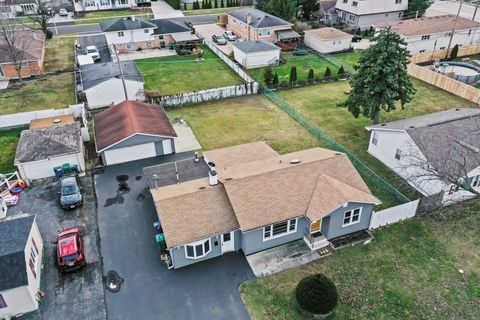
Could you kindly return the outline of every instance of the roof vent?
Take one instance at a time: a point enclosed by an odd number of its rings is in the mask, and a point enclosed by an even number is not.
[[[301,161],[298,159],[292,159],[291,161],[290,159],[290,164],[299,164]]]
[[[57,124],[61,122],[61,119],[59,118],[57,118],[53,120],[53,123]]]
[[[414,125],[410,125],[409,128],[415,128],[415,126]]]

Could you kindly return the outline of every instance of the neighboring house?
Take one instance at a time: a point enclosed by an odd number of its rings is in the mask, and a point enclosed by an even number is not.
[[[320,0],[319,3],[319,10],[311,14],[317,19],[328,25],[332,25],[336,24],[338,15],[337,14],[335,6],[337,1],[335,0]]]
[[[39,294],[41,278],[43,251],[43,241],[36,223],[35,215],[24,215],[0,221],[0,319],[4,318],[8,319],[38,309],[41,296]]]
[[[104,166],[110,165],[163,155],[171,154],[175,152],[174,138],[177,136],[162,106],[133,101],[125,101],[119,104],[113,106],[94,116],[94,127],[95,141],[97,154],[101,157]]]
[[[37,13],[37,5],[35,0],[5,0],[2,5],[2,6],[7,7],[11,10],[10,11],[15,13],[15,15],[32,15]]]
[[[143,49],[158,47],[158,43],[154,41],[153,33],[156,28],[156,25],[147,20],[137,19],[133,16],[131,17],[126,17],[110,20],[100,22],[100,27],[103,33],[105,34],[108,45],[116,45],[117,51],[121,52],[134,51],[140,48]]]
[[[330,53],[347,51],[352,49],[352,44],[351,46],[353,36],[347,33],[331,27],[326,27],[324,28],[315,29],[309,30],[305,30],[304,39],[305,45],[313,49],[318,52],[323,53]]]
[[[373,207],[381,202],[372,194],[346,155],[326,149],[316,148],[280,155],[263,142],[258,142],[205,152],[203,160],[190,159],[143,169],[150,183],[153,198],[164,235],[169,256],[167,260],[170,268],[178,268],[222,255],[227,252],[241,250],[247,255],[303,238],[310,250],[316,250],[330,245],[330,240],[367,229],[369,225]]]
[[[247,7],[241,9],[230,11],[226,13],[228,18],[227,25],[227,29],[234,32],[237,36],[246,40],[261,40],[268,41],[272,43],[282,43],[297,42],[301,37],[299,34],[292,30],[292,24],[289,22],[277,17],[256,9]]]
[[[247,41],[237,42],[233,44],[234,59],[246,69],[262,67],[270,65],[278,65],[280,58],[280,53],[281,49],[275,45],[269,42],[265,41],[253,40],[255,41]]]
[[[80,70],[81,81],[79,85],[79,91],[84,91],[89,109],[109,106],[113,103],[116,104],[125,100],[125,96],[123,84],[120,71],[117,62],[108,62],[108,63],[81,65]],[[122,67],[123,75],[125,79],[125,84],[127,89],[128,99],[133,100],[144,100],[144,81],[134,61],[120,61]]]
[[[149,21],[153,23],[158,27],[154,31],[154,36],[156,43],[158,43],[160,48],[169,47],[173,44],[177,45],[188,44],[192,43],[196,44],[201,42],[200,38],[195,34],[192,31],[186,24],[178,22],[168,19],[158,19]]]
[[[22,78],[43,74],[44,67],[44,61],[45,49],[44,44],[45,40],[45,36],[43,32],[38,30],[24,30],[20,31],[16,31],[15,38],[16,36],[16,42],[15,40],[17,50],[23,50],[24,52],[22,60],[23,62],[20,69],[20,74]],[[5,44],[4,39],[0,38],[0,77],[14,78],[18,78],[16,65],[6,52],[10,49]]]
[[[425,196],[435,195],[443,192],[443,203],[462,200],[471,196],[472,194],[463,190],[459,190],[455,185],[444,182],[434,178],[426,170],[432,171],[452,172],[452,174],[465,171],[470,179],[471,186],[480,190],[480,159],[479,155],[480,145],[479,133],[480,123],[480,109],[453,109],[445,111],[371,126],[366,128],[371,134],[368,152],[398,174],[417,190]],[[455,165],[459,163],[463,164],[461,168]]]
[[[116,9],[124,9],[133,8],[139,6],[147,6],[150,4],[150,0],[74,0],[73,2],[74,6],[74,10],[76,15],[82,15],[86,12],[93,11],[107,10]]]
[[[377,31],[388,28],[402,36],[407,43],[407,49],[413,54],[438,50],[447,49],[453,29],[455,25],[455,32],[452,39],[451,48],[456,45],[467,45],[478,44],[480,40],[480,23],[459,16],[455,23],[456,15],[442,15],[444,16],[423,17],[416,19],[411,19],[389,23],[383,23],[375,25]]]
[[[402,20],[404,12],[408,9],[408,0],[337,0],[336,6],[338,17],[338,19],[352,28],[359,28],[364,29],[381,22]]]
[[[14,164],[17,166],[20,176],[24,179],[37,179],[55,176],[54,168],[67,163],[71,166],[76,165],[80,173],[85,171],[84,148],[79,122],[59,121],[59,118],[49,118],[54,125],[38,125],[22,131],[17,147]],[[42,119],[45,124],[47,119]]]

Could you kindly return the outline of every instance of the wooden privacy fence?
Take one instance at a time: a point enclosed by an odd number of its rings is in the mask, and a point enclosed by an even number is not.
[[[478,104],[480,101],[480,90],[470,85],[460,82],[441,74],[432,71],[427,68],[423,67],[410,63],[407,68],[409,75],[447,91],[452,93],[458,96]]]
[[[373,212],[372,215],[369,227],[370,230],[374,229],[394,223],[413,217],[416,213],[418,206],[420,200],[419,199],[409,202],[393,207],[377,212]]]
[[[447,56],[447,50],[445,49],[443,50],[439,50],[428,52],[421,53],[413,55],[410,59],[411,62],[415,64],[429,62],[431,61],[445,59]],[[474,44],[476,45],[463,46],[459,47],[457,56],[459,57],[473,55],[480,53],[480,44]],[[452,49],[449,49],[448,57],[450,56]]]

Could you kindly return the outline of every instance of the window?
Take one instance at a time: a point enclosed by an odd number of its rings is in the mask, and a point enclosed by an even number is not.
[[[358,6],[358,2],[357,1],[353,1],[352,3],[352,7],[353,5],[354,7]]]
[[[357,223],[360,222],[361,212],[361,208],[357,208],[352,210],[347,211],[344,213],[343,222],[343,227],[352,225]]]
[[[124,4],[122,5],[128,4],[128,0],[118,0],[119,5],[120,4]]]
[[[32,237],[32,244],[37,254],[39,253],[39,252],[38,248],[34,239]]]
[[[426,51],[424,50],[419,50],[419,53],[424,53]]]
[[[373,131],[372,138],[372,143],[373,145],[377,145],[378,141],[378,133],[375,131]]]
[[[430,39],[430,35],[423,35],[421,38],[421,40],[426,40]]]
[[[116,34],[118,34],[118,37],[124,37],[124,32],[122,31],[120,31]]]
[[[476,175],[478,176],[473,177],[471,186],[474,187],[480,187],[480,175]]]
[[[105,6],[110,5],[110,0],[100,0],[100,4],[101,6]]]
[[[149,33],[150,30],[148,29],[144,29],[144,33]]]
[[[459,190],[459,186],[455,185],[452,185],[449,190],[448,195],[452,195],[453,193],[458,191]]]
[[[8,305],[6,303],[5,298],[4,300],[3,295],[0,294],[0,309],[8,307]]]
[[[397,148],[396,150],[395,159],[400,160],[401,158],[401,150]]]
[[[132,49],[133,48],[133,44],[132,43],[128,43],[127,45],[127,49]]]
[[[34,277],[35,279],[36,277],[36,272],[34,262],[33,263],[32,258],[30,258],[29,262],[29,266],[32,273]]]
[[[226,242],[230,241],[231,239],[231,233],[226,233],[224,234],[223,235],[223,241]]]
[[[187,258],[193,259],[197,259],[201,258],[205,256],[211,251],[210,240],[211,239],[206,239],[208,240],[204,240],[193,243],[185,246],[185,253]]]
[[[350,15],[349,18],[350,21],[355,22],[356,18],[355,15]]]
[[[36,12],[35,11],[35,5],[33,4],[22,4],[21,7],[22,11],[26,13]]]
[[[343,3],[347,3],[349,1],[347,0],[343,0]]]
[[[271,29],[269,28],[262,28],[260,29],[259,30],[259,36],[270,36],[271,34]]]
[[[85,8],[86,7],[94,7],[95,5],[95,1],[84,1]]]
[[[401,4],[402,2],[402,0],[395,0],[395,4]]]
[[[297,219],[292,219],[286,221],[263,227],[263,235],[264,241],[267,240],[283,236],[292,233],[296,232]]]

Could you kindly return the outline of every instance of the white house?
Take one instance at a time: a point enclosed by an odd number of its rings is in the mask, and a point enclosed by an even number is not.
[[[451,47],[455,45],[470,45],[479,43],[480,39],[480,23],[460,16],[455,24],[455,15],[444,15],[442,16],[424,17],[416,19],[410,19],[388,23],[382,23],[375,25],[376,31],[383,29],[389,28],[393,31],[401,35],[407,42],[407,49],[413,54],[446,49],[448,45],[454,25],[456,30],[453,36]]]
[[[153,36],[154,30],[158,27],[153,23],[147,20],[137,19],[134,16],[130,17],[126,17],[110,20],[100,22],[100,27],[106,38],[108,45],[116,45],[116,51],[123,52],[140,48],[144,49],[158,47],[158,43],[154,43],[154,38]]]
[[[76,166],[79,172],[85,172],[84,147],[81,133],[80,122],[74,122],[63,121],[58,118],[41,119],[45,121],[50,119],[52,124],[47,126],[31,128],[22,132],[17,146],[14,164],[17,166],[20,176],[24,179],[29,179],[33,180],[55,176],[54,168],[67,163],[71,166]]]
[[[103,10],[122,9],[134,8],[134,7],[147,5],[151,0],[74,0],[73,2],[74,6],[74,10],[76,15],[82,14],[86,12]]]
[[[351,45],[353,36],[347,33],[331,27],[326,27],[324,28],[315,29],[309,30],[305,30],[304,39],[305,45],[313,49],[318,52],[323,53],[330,53],[346,51],[351,49],[352,45]]]
[[[440,181],[435,175],[427,172],[446,172],[456,176],[459,170],[468,172],[469,184],[480,191],[480,142],[478,130],[480,126],[480,109],[453,109],[445,111],[371,126],[366,128],[371,134],[368,152],[398,174],[423,195],[428,196],[443,192],[443,203],[459,201],[472,196],[470,192],[457,188],[456,184]]]
[[[234,43],[233,46],[234,59],[239,63],[246,69],[262,67],[270,65],[275,65],[279,63],[280,57],[280,53],[281,49],[275,45],[269,42],[261,40],[255,40],[253,41],[243,41]]]
[[[380,22],[390,21],[394,21],[402,19],[404,11],[408,9],[408,0],[337,0],[336,7],[338,15],[338,19],[342,21],[352,28],[360,28],[364,29]]]
[[[37,11],[37,5],[35,0],[5,0],[4,2],[0,1],[0,13],[6,13],[10,12],[15,14],[13,16],[22,14],[23,15],[31,15],[36,13]]]
[[[120,76],[120,71],[117,62],[108,62],[108,63],[84,65],[80,67],[81,82],[79,86],[80,91],[84,91],[88,105],[88,108],[92,109],[109,106],[113,103],[118,104],[126,99],[122,80]],[[134,61],[122,61],[121,64],[127,90],[128,99],[133,100],[144,100],[144,81]]]
[[[34,215],[24,215],[4,220],[0,222],[0,319],[14,317],[38,309],[41,297],[39,293],[41,278],[43,250],[43,241],[36,223]]]

